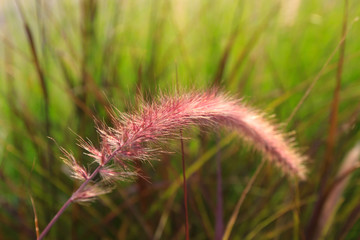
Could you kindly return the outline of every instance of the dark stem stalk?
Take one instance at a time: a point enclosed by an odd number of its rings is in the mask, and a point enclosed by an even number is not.
[[[58,219],[63,213],[66,209],[72,202],[73,201],[72,197],[70,197],[61,208],[49,223],[45,228],[40,235],[38,239],[39,240],[43,239],[50,230],[51,228]]]
[[[102,164],[97,167],[89,177],[80,186],[64,204],[49,223],[48,224],[42,232],[37,240],[42,240],[49,231],[54,224],[58,219],[64,212],[69,205],[75,200],[76,200],[76,195],[83,190],[90,181],[100,172],[101,168],[107,164],[115,155],[119,152],[120,148],[112,152]]]
[[[184,155],[184,147],[182,135],[182,131],[180,129],[181,145],[182,159],[183,177],[183,184],[184,198],[185,216],[185,228],[186,240],[189,240],[189,230],[188,213],[187,196],[187,190],[186,175],[186,171]]]
[[[334,165],[334,157],[336,154],[335,150],[338,135],[337,131],[338,127],[338,116],[340,96],[341,84],[344,61],[346,41],[347,28],[348,16],[348,0],[345,0],[344,5],[344,11],[342,29],[341,38],[342,40],[340,44],[338,65],[337,66],[336,79],[336,83],[332,100],[330,112],[330,119],[329,130],[326,147],[325,156],[322,166],[319,184],[319,188],[318,199],[315,205],[314,210],[307,229],[307,235],[306,239],[315,239],[320,238],[323,230],[319,225],[319,219],[326,200],[324,196],[324,192],[328,184],[328,181],[331,175],[331,171]]]
[[[97,175],[103,166],[104,165],[99,165],[90,176],[87,180],[82,183],[81,185],[64,204],[45,228],[40,235],[38,239],[38,240],[42,240],[49,231],[54,224],[58,219],[64,212],[69,205],[75,200],[74,196],[75,196],[84,189],[87,184]]]
[[[221,240],[223,236],[224,231],[223,214],[223,198],[222,179],[221,158],[221,154],[219,146],[219,135],[216,136],[217,148],[218,148],[216,156],[216,185],[217,183],[216,190],[216,211],[215,216],[216,214],[215,229],[215,240]]]

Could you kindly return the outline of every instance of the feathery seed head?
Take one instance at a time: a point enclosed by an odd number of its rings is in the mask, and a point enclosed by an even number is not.
[[[88,155],[102,167],[100,172],[105,180],[122,180],[138,175],[132,166],[133,160],[151,160],[159,150],[158,145],[162,142],[179,137],[179,130],[191,125],[206,126],[223,126],[236,131],[242,138],[256,149],[262,152],[263,156],[279,167],[287,174],[305,179],[305,168],[303,164],[305,158],[296,150],[292,141],[279,131],[277,126],[265,118],[262,114],[248,106],[239,100],[235,100],[225,95],[215,91],[202,93],[194,92],[186,94],[171,96],[162,96],[151,104],[143,103],[139,111],[129,114],[121,114],[117,116],[113,115],[114,128],[109,127],[104,124],[98,124],[97,130],[101,138],[101,150],[96,149],[90,141],[79,139],[79,145],[86,150]],[[64,151],[68,159],[67,163],[72,169],[72,175],[79,179],[86,180],[88,175],[84,168],[78,165],[72,155]],[[81,195],[85,198],[90,198],[96,193],[101,191],[88,189]]]
[[[83,181],[88,179],[89,175],[85,168],[84,167],[79,165],[76,160],[74,156],[63,148],[59,149],[62,151],[65,156],[65,157],[62,158],[64,162],[69,168],[70,172],[70,176],[76,179],[81,180]]]
[[[178,130],[189,125],[221,125],[235,130],[248,142],[263,153],[265,157],[279,166],[287,173],[298,176],[302,179],[305,178],[305,169],[303,165],[304,159],[295,149],[292,142],[288,140],[278,129],[275,125],[265,119],[263,115],[242,103],[218,92],[213,91],[205,93],[192,93],[174,96],[161,96],[158,101],[151,104],[144,104],[139,112],[132,114],[122,116],[117,125],[122,127],[115,130],[116,134],[107,134],[103,140],[113,142],[117,140],[118,144],[113,147],[119,147],[123,149],[121,152],[125,157],[136,159],[147,159],[153,156],[150,148],[146,148],[147,143],[158,143],[178,136]]]
[[[97,183],[95,184],[89,185],[85,187],[82,191],[78,192],[72,196],[72,200],[78,202],[86,202],[93,201],[100,195],[106,194],[112,191],[113,187],[111,186],[105,185],[101,183]]]
[[[161,96],[158,101],[151,104],[144,104],[139,112],[123,116],[117,125],[122,127],[116,130],[116,134],[105,136],[105,141],[113,142],[118,140],[118,145],[114,146],[124,149],[122,152],[125,156],[133,158],[146,159],[152,156],[151,152],[151,148],[145,148],[146,143],[156,143],[161,142],[170,138],[176,138],[178,134],[178,130],[189,125],[222,125],[234,129],[245,139],[257,149],[261,151],[265,157],[280,166],[283,170],[291,175],[295,175],[301,178],[305,178],[305,169],[303,165],[304,158],[295,150],[291,141],[287,140],[285,136],[279,131],[275,125],[266,120],[264,116],[258,112],[247,106],[239,100],[235,100],[223,94],[214,91],[203,93],[192,93],[174,96]]]

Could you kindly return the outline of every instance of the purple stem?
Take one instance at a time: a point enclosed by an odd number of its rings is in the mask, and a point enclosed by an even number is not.
[[[223,214],[223,202],[222,177],[221,162],[220,149],[219,147],[216,156],[216,178],[217,182],[216,199],[216,213],[215,234],[215,240],[221,240],[223,236],[224,231]],[[219,136],[217,136],[217,145],[219,145]]]
[[[74,196],[76,196],[76,194],[82,191],[85,187],[98,173],[103,166],[104,165],[99,165],[86,181],[84,181],[81,185],[64,204],[56,214],[53,218],[48,224],[40,235],[38,239],[38,240],[42,240],[49,231],[54,224],[63,213],[66,209],[74,200]]]
[[[187,195],[187,188],[186,175],[186,171],[184,155],[184,147],[182,135],[182,131],[180,129],[181,143],[182,159],[183,177],[183,184],[184,198],[185,216],[185,230],[186,240],[189,240],[189,229],[188,212]]]
[[[90,176],[90,177],[85,180],[80,186],[64,204],[49,223],[48,224],[42,232],[37,240],[42,240],[50,230],[54,224],[67,208],[75,199],[74,197],[85,188],[88,183],[98,174],[102,167],[108,163],[121,149],[120,147],[113,152],[108,157],[103,163],[96,168]]]

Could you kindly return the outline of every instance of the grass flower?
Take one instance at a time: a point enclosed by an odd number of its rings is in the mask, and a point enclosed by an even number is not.
[[[166,141],[179,138],[180,130],[192,125],[203,126],[223,126],[238,132],[240,136],[262,153],[264,157],[281,168],[286,174],[304,179],[305,175],[304,158],[297,152],[292,143],[278,129],[275,125],[270,122],[260,113],[242,102],[215,91],[195,92],[173,96],[162,96],[152,103],[143,103],[139,110],[131,114],[121,114],[113,116],[113,126],[111,127],[99,123],[97,129],[101,139],[100,149],[95,148],[91,142],[80,139],[79,144],[99,166],[90,174],[78,164],[72,155],[63,149],[66,157],[65,163],[72,169],[72,176],[83,181],[81,185],[45,229],[41,235],[40,239],[47,233],[52,225],[71,202],[91,200],[97,195],[109,192],[101,183],[93,183],[94,178],[98,173],[107,181],[131,178],[139,174],[133,165],[134,161],[139,160],[148,161],[154,158],[161,148],[162,144]]]

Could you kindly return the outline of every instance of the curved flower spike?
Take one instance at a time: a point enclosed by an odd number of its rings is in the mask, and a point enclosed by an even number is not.
[[[132,160],[138,159],[143,160],[150,160],[159,150],[158,143],[179,137],[179,130],[191,125],[208,126],[224,126],[236,130],[240,136],[262,153],[269,160],[278,166],[289,175],[305,179],[304,159],[294,147],[294,144],[290,141],[279,131],[277,126],[266,120],[262,114],[238,100],[233,99],[216,91],[203,92],[196,92],[174,96],[163,96],[151,104],[143,104],[141,110],[132,114],[121,114],[117,117],[113,116],[114,127],[109,127],[104,124],[99,124],[98,131],[101,138],[101,147],[99,151],[89,142],[81,139],[79,142],[81,147],[87,151],[89,156],[93,157],[98,166],[90,175],[85,169],[77,163],[72,155],[64,151],[67,158],[66,164],[71,167],[73,176],[84,181],[53,218],[38,238],[40,240],[44,237],[59,217],[72,202],[92,200],[96,195],[107,193],[109,189],[100,189],[93,182],[94,178],[100,173],[105,181],[130,178],[138,173],[131,168]]]

